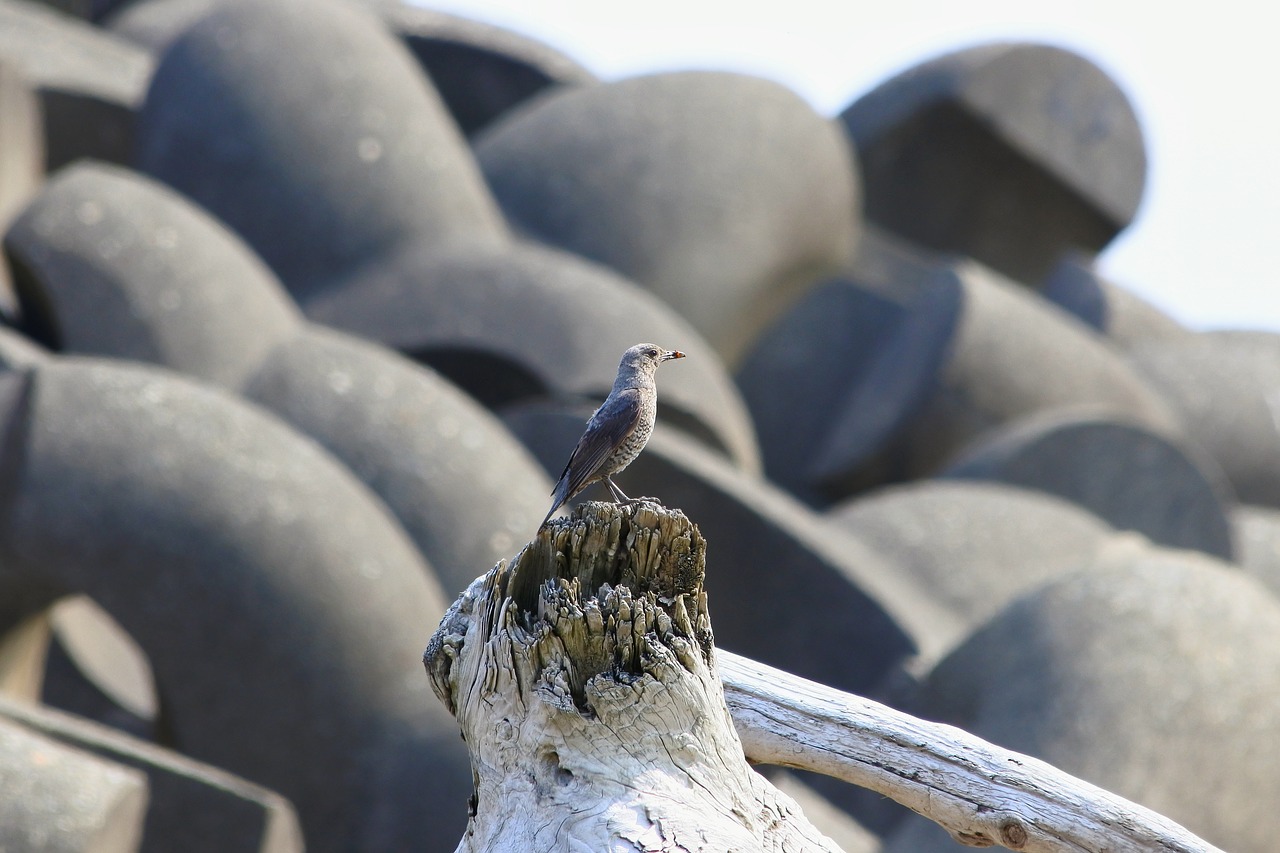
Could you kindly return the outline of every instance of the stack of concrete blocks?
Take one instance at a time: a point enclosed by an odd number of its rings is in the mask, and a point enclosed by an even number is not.
[[[663,73],[605,82],[551,47],[488,25],[381,0],[84,0],[45,4],[0,0],[0,683],[0,848],[24,850],[452,850],[464,826],[470,785],[465,750],[417,663],[445,607],[468,582],[533,537],[560,466],[630,343],[651,339],[690,356],[662,374],[659,429],[619,485],[686,511],[711,542],[707,581],[718,644],[802,675],[974,731],[1163,812],[1214,843],[1240,853],[1274,850],[1280,813],[1280,335],[1259,331],[1194,332],[1096,271],[1095,258],[1136,215],[1147,170],[1141,126],[1119,85],[1087,59],[1053,45],[1014,43],[969,47],[911,68],[826,117],[778,83],[730,72]],[[830,780],[775,776],[854,851],[934,851],[956,846],[925,820]]]

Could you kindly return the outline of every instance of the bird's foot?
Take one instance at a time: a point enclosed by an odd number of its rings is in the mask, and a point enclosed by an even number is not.
[[[641,503],[652,503],[661,506],[665,506],[659,497],[643,496],[642,497],[630,498],[617,502],[622,505],[635,505]]]

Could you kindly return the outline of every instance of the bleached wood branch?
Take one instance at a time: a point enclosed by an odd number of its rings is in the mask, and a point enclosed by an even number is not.
[[[956,727],[924,721],[863,698],[841,692],[719,649],[717,659],[727,702],[747,756],[754,762],[813,770],[876,791],[937,822],[962,843],[973,846],[1001,845],[1015,850],[1054,853],[1065,851],[1133,851],[1137,853],[1222,853],[1164,816],[1063,772],[1043,761],[995,746]]]

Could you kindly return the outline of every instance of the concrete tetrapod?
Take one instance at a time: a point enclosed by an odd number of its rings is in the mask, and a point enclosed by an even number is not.
[[[429,76],[460,129],[469,136],[512,107],[554,85],[598,83],[593,74],[563,53],[533,39],[491,24],[392,0],[366,0],[366,4],[406,46]],[[135,0],[108,16],[102,24],[113,32],[159,53],[221,0]]]
[[[0,829],[0,849],[16,851],[68,851],[72,853],[134,853],[139,847],[147,805],[146,776],[134,770],[59,743],[8,719],[0,718]]]
[[[929,602],[950,618],[929,620],[930,632],[917,638],[922,650],[912,670],[931,667],[952,647],[1016,596],[1092,558],[1115,537],[1115,531],[1103,521],[1077,505],[1045,493],[999,483],[946,480],[926,480],[883,489],[836,505],[826,515],[832,522],[850,531],[896,568],[902,580],[911,583],[920,600]]]
[[[1280,714],[1280,603],[1256,581],[1227,564],[1194,552],[1141,548],[1118,552],[1056,579],[1010,604],[934,669],[920,715],[959,726],[987,740],[1033,756],[1168,816],[1222,849],[1244,853],[1269,853],[1280,830],[1280,735],[1274,722]],[[963,849],[931,824],[909,815],[907,824],[884,845],[888,853],[930,853]]]
[[[1075,248],[1097,252],[1132,221],[1143,193],[1147,157],[1139,121],[1126,95],[1106,73],[1084,57],[1059,47],[1030,43],[995,43],[955,51],[904,71],[858,99],[840,115],[857,148],[865,185],[865,207],[867,219],[933,249],[970,256],[1028,285],[1039,282],[1064,251]]]
[[[292,805],[277,793],[169,750],[45,706],[0,697],[0,724],[13,723],[63,744],[145,773],[149,794],[141,843],[131,850],[140,853],[165,853],[180,850],[184,853],[302,853],[304,846],[300,828]]]
[[[1085,252],[1072,250],[1064,254],[1045,279],[1038,283],[1039,292],[1047,299],[1099,331],[1116,346],[1127,352],[1145,344],[1178,342],[1193,337],[1194,333],[1162,310],[1135,293],[1103,277],[1097,270],[1092,256]]]
[[[535,238],[606,264],[653,291],[696,327],[731,366],[761,328],[825,272],[841,264],[855,245],[859,186],[849,146],[840,129],[788,89],[765,79],[730,73],[684,72],[635,77],[599,86],[565,88],[513,110],[476,138],[476,154],[498,201],[515,226]]]
[[[1035,413],[1071,407],[1092,407],[1161,433],[1177,434],[1179,424],[1169,404],[1122,355],[1085,324],[974,261],[962,260],[952,266],[962,286],[960,321],[933,391],[891,450],[896,471],[911,479],[937,473],[960,450],[989,429]]]
[[[768,474],[810,504],[825,505],[876,485],[930,476],[946,465],[952,456],[988,429],[1035,412],[1071,406],[1095,406],[1164,432],[1176,432],[1178,422],[1166,401],[1096,331],[1004,277],[971,260],[940,257],[871,229],[847,276],[817,287],[761,337],[737,374],[758,425]],[[878,345],[859,346],[868,337]]]
[[[1034,415],[990,431],[960,454],[941,476],[973,480],[992,480],[1046,492],[1076,503],[1119,530],[1135,530],[1160,545],[1198,550],[1230,561],[1235,553],[1229,514],[1236,497],[1215,462],[1191,443],[1106,414],[1065,410]]]
[[[501,242],[508,231],[462,136],[428,80],[406,50],[367,8],[331,0],[264,0],[260,2],[221,4],[173,42],[159,63],[138,122],[137,165],[201,204],[242,236],[267,263],[301,303],[370,260],[405,243],[443,245],[454,241]]]
[[[0,61],[11,63],[26,78],[38,96],[43,117],[46,166],[52,170],[83,156],[121,163],[130,162],[136,119],[155,62],[144,49],[40,3],[6,0],[0,4]]]
[[[474,575],[508,553],[540,521],[551,485],[534,460],[493,416],[439,375],[392,352],[306,323],[272,274],[235,235],[175,192],[136,173],[84,162],[57,173],[6,236],[6,247],[16,269],[26,315],[65,351],[151,361],[220,384],[272,410],[332,451],[386,502],[452,591],[463,589]]]
[[[6,579],[89,594],[147,651],[166,710],[166,725],[178,750],[280,791],[296,805],[311,850],[392,849],[401,846],[440,850],[461,824],[467,772],[454,727],[412,673],[424,632],[444,612],[443,596],[417,552],[374,496],[318,446],[234,397],[153,368],[70,358],[0,375],[0,468],[4,473],[4,500],[0,507],[0,573]]]
[[[496,408],[534,396],[603,398],[611,386],[619,354],[638,340],[668,341],[690,356],[663,384],[663,398],[682,427],[723,452],[747,472],[758,472],[760,464],[753,426],[736,387],[716,353],[679,314],[650,293],[607,268],[567,252],[518,241],[501,247],[464,246],[446,252],[414,247],[370,265],[305,306],[312,319],[384,343],[432,365],[489,406]]]
[[[756,426],[768,477],[811,505],[821,506],[896,476],[892,464],[879,464],[936,388],[938,376],[951,355],[964,303],[964,286],[956,270],[872,226],[864,231],[856,256],[835,276],[815,287],[759,335],[735,373]]]
[[[1216,332],[1184,335],[1180,340],[1154,341],[1132,347],[1128,356],[1139,372],[1170,401],[1190,439],[1217,462],[1242,502],[1280,507],[1280,426],[1276,418],[1276,397],[1280,389],[1280,371],[1275,365],[1280,356],[1280,337],[1261,332]]]

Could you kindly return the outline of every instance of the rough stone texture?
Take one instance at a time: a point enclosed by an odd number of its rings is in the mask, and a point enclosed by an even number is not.
[[[443,587],[453,595],[499,559],[510,555],[533,533],[544,514],[551,483],[525,448],[491,415],[435,373],[350,337],[317,328],[276,348],[243,392],[327,446],[334,448],[344,463],[390,505],[407,531],[431,561]]]
[[[931,475],[947,465],[952,456],[990,429],[1031,414],[1060,408],[1088,406],[1165,433],[1177,431],[1177,420],[1165,400],[1150,387],[1134,368],[1098,335],[1066,313],[973,261],[958,261],[952,267],[962,286],[960,323],[930,396],[882,459],[875,461],[898,480]]]
[[[842,689],[866,693],[915,650],[911,628],[926,617],[909,609],[910,599],[899,595],[894,570],[864,544],[834,527],[766,483],[741,472],[663,423],[662,416],[646,449],[615,481],[630,496],[655,495],[664,505],[682,508],[714,546],[709,551],[706,587],[714,610],[717,645]],[[559,468],[580,434],[586,413],[535,404],[506,411],[506,420],[549,470]],[[601,486],[580,495],[580,500],[608,499],[606,490]]]
[[[736,377],[757,429],[768,477],[810,504],[821,505],[895,475],[885,464],[878,464],[898,434],[933,393],[939,373],[949,356],[959,322],[963,289],[957,273],[871,227],[864,235],[856,257],[841,275],[814,288],[760,335],[738,368]]]
[[[587,85],[599,82],[594,75],[571,58],[545,44],[497,26],[392,0],[363,0],[389,30],[403,42],[427,74],[460,130],[470,136],[511,108],[555,85]],[[140,0],[130,3],[104,21],[104,26],[121,36],[160,54],[184,31],[212,9],[221,0]]]
[[[0,718],[0,842],[0,849],[18,851],[59,851],[95,853],[132,853],[138,849],[147,805],[147,779],[140,773],[60,744],[11,721]]]
[[[48,584],[89,594],[147,651],[166,706],[165,727],[185,753],[277,789],[296,804],[311,850],[420,848],[442,850],[461,827],[460,791],[465,790],[465,762],[451,721],[433,704],[423,682],[405,676],[419,652],[421,632],[443,613],[443,598],[421,558],[371,493],[316,445],[234,398],[154,369],[103,361],[58,359],[25,372],[0,375],[4,443],[0,461],[8,494],[0,521],[0,565],[6,580]]]
[[[44,173],[43,117],[37,100],[31,87],[12,62],[0,51],[0,114],[4,119],[0,124],[0,228],[6,227],[14,214],[35,194]],[[0,280],[6,276],[0,270]]]
[[[160,62],[140,116],[137,161],[141,168],[182,191],[237,231],[274,270],[294,296],[302,302],[365,263],[406,243],[440,245],[458,240],[493,242],[505,239],[507,230],[459,131],[411,56],[365,8],[329,0],[267,0],[223,4],[176,39]]]
[[[1241,505],[1234,508],[1232,515],[1232,522],[1234,537],[1237,544],[1237,560],[1243,570],[1258,580],[1280,599],[1280,510],[1268,507]]]
[[[470,137],[515,106],[558,85],[594,85],[599,78],[571,58],[545,44],[497,26],[393,0],[366,0],[408,48],[426,71],[461,130]]]
[[[304,849],[301,831],[291,804],[278,794],[217,769],[170,751],[47,707],[0,698],[0,726],[14,723],[53,741],[144,774],[149,797],[140,845],[128,849],[143,853],[243,851],[247,853],[300,853]]]
[[[954,478],[998,481],[1055,495],[1080,505],[1117,529],[1138,531],[1158,544],[1201,551],[1230,561],[1235,552],[1228,513],[1236,498],[1216,464],[1191,444],[1103,414],[1063,411],[1034,416],[993,431],[958,457],[943,475]]]
[[[496,248],[467,246],[448,253],[414,248],[367,268],[306,306],[310,318],[381,342],[428,363],[492,408],[537,395],[603,398],[611,386],[620,353],[641,340],[661,341],[688,354],[680,369],[662,377],[662,399],[683,428],[722,451],[749,473],[761,469],[754,430],[738,391],[711,347],[667,305],[612,271],[565,252],[520,242]]]
[[[42,687],[37,694],[41,702],[146,739],[155,739],[159,707],[152,671],[143,651],[113,619],[87,596],[77,595],[61,599],[48,611],[51,639]]]
[[[19,367],[33,366],[42,362],[49,357],[47,352],[38,344],[12,329],[0,326],[0,369],[7,370]]]
[[[103,19],[102,26],[114,34],[143,47],[156,56],[163,54],[175,39],[224,0],[135,0],[119,7]]]
[[[4,247],[14,268],[26,326],[54,348],[152,362],[235,389],[251,377],[270,350],[301,332],[303,320],[268,268],[220,223],[167,187],[123,168],[86,161],[59,171],[13,224],[4,238]]]
[[[1184,341],[1195,334],[1145,299],[1099,275],[1089,254],[1070,250],[1060,259],[1040,285],[1040,293],[1048,300],[1103,334],[1115,345],[1127,351],[1147,343]]]
[[[926,716],[953,723],[998,744],[1036,757],[1168,816],[1211,843],[1238,853],[1263,853],[1274,849],[1280,818],[1274,806],[1280,797],[1280,738],[1274,723],[1280,713],[1280,604],[1254,580],[1215,560],[1193,553],[1150,549],[1064,576],[1013,603],[935,669],[930,678]],[[889,853],[960,849],[951,839],[914,819],[885,845]]]
[[[1280,507],[1280,423],[1276,420],[1280,397],[1280,369],[1274,362],[1280,358],[1280,344],[1265,335],[1188,335],[1179,340],[1151,342],[1134,347],[1129,354],[1131,362],[1170,403],[1178,415],[1186,434],[1221,467],[1241,501]]]
[[[766,80],[728,73],[682,72],[632,78],[600,86],[563,89],[513,111],[476,139],[477,154],[494,193],[513,223],[529,235],[604,263],[653,290],[692,323],[732,365],[757,332],[819,276],[843,263],[854,245],[858,188],[848,144],[839,130],[789,90]]]
[[[44,174],[44,145],[43,116],[35,93],[14,65],[0,52],[0,124],[0,231],[6,228],[14,215],[37,191]],[[8,265],[0,262],[0,319],[16,322],[17,302]]]
[[[1115,538],[1115,532],[1102,520],[1068,501],[1038,492],[997,483],[934,480],[887,488],[833,507],[826,515],[892,564],[917,597],[930,603],[948,619],[930,621],[931,633],[921,637],[920,665],[930,666],[1018,595],[1089,560]]]
[[[1129,99],[1105,73],[1083,57],[1055,46],[1021,43],[998,43],[960,50],[907,70],[858,99],[840,115],[855,143],[862,166],[867,218],[887,228],[935,249],[966,254],[1022,282],[1037,283],[1069,248],[1097,251],[1133,220],[1145,183],[1146,157],[1141,130]]]
[[[18,268],[29,316],[43,312],[51,336],[67,351],[155,362],[235,390],[281,416],[335,454],[389,505],[452,592],[461,589],[478,573],[512,551],[541,519],[550,485],[537,464],[490,414],[436,373],[388,351],[306,324],[269,270],[231,232],[164,186],[119,168],[82,163],[59,174],[12,228],[5,243]]]
[[[38,97],[43,115],[46,168],[53,170],[82,156],[123,163],[131,158],[135,119],[153,68],[153,59],[141,48],[42,5],[22,0],[5,0],[0,5],[0,59],[12,64],[29,82]]]

